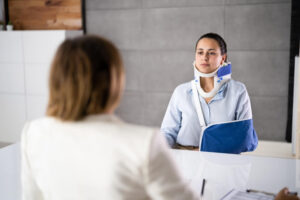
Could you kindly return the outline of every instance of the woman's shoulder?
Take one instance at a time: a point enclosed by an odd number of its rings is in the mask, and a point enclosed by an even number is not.
[[[52,126],[53,123],[55,123],[56,119],[52,117],[42,117],[40,118],[34,119],[26,122],[24,128],[26,130],[38,129],[44,127],[46,129]]]
[[[178,93],[180,94],[185,93],[183,94],[191,93],[192,91],[191,82],[189,81],[190,82],[186,82],[179,85],[174,89],[174,93]]]
[[[191,89],[191,82],[190,81],[188,82],[182,83],[178,85],[175,89],[176,90],[184,90]]]
[[[237,92],[242,92],[247,90],[245,84],[239,81],[238,81],[231,79],[230,80],[228,83],[229,88],[234,91]]]
[[[56,129],[55,128],[53,125],[53,121],[54,123],[55,119],[50,117],[43,117],[41,118],[40,118],[32,120],[26,122],[22,130],[21,139],[22,146],[25,146],[29,145],[31,149],[37,148],[40,147],[41,143],[42,140],[48,137],[48,136],[49,135],[44,133],[49,133],[52,129]]]

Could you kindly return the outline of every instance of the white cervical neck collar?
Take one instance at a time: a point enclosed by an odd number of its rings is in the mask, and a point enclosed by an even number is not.
[[[219,66],[214,72],[208,73],[203,73],[197,70],[196,66],[195,65],[195,61],[193,62],[194,72],[194,81],[196,85],[197,89],[197,90],[202,97],[205,98],[209,98],[214,97],[222,85],[231,79],[231,72],[222,76],[218,76],[218,70],[219,70],[223,67],[224,67],[231,63],[224,63],[224,64]],[[214,77],[214,88],[209,92],[205,92],[202,88],[200,82],[200,77]]]

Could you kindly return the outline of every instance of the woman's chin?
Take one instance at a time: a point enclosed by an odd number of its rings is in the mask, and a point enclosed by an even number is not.
[[[215,71],[207,68],[202,69],[204,68],[200,68],[200,69],[201,70],[197,69],[202,73],[208,74],[213,72]]]
[[[212,67],[210,66],[206,66],[200,65],[200,67],[198,66],[196,66],[197,70],[202,73],[208,74],[213,72],[218,68],[212,69]]]

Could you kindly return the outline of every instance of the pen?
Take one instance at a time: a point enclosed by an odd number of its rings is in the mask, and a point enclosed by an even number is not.
[[[255,190],[251,189],[247,189],[246,192],[251,193],[249,192],[256,193],[260,193],[273,196],[277,196],[273,193],[271,193],[263,191]]]
[[[204,192],[206,181],[206,179],[203,179],[202,183],[201,196],[201,198],[204,194]]]

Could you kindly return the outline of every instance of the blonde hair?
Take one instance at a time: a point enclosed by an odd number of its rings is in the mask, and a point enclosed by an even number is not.
[[[81,119],[90,114],[97,114],[106,112],[119,102],[123,87],[124,67],[119,52],[115,46],[109,41],[103,38],[96,36],[82,36],[72,39],[67,39],[60,45],[53,60],[50,73],[49,84],[49,100],[46,114],[60,119],[66,121],[76,121]]]

